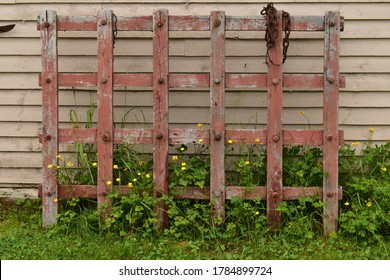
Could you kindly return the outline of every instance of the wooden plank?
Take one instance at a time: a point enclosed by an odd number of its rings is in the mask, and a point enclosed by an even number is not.
[[[152,31],[153,29],[153,21],[152,16],[132,16],[128,17],[118,16],[117,19],[117,27],[118,31]]]
[[[63,31],[96,31],[97,29],[97,18],[93,16],[58,16],[58,30]]]
[[[168,193],[169,180],[168,165],[168,141],[169,137],[168,130],[168,120],[169,115],[168,111],[169,103],[169,36],[168,26],[169,26],[168,10],[161,9],[154,12],[153,17],[153,175],[155,187],[154,196],[156,199]],[[157,217],[158,221],[156,227],[158,231],[168,226],[168,221],[167,206],[163,200],[157,205]]]
[[[328,235],[333,232],[337,231],[338,225],[337,221],[338,215],[337,186],[338,188],[338,130],[339,114],[338,110],[339,88],[339,62],[340,28],[340,13],[327,11],[325,18],[325,30],[324,34],[325,38],[324,75],[324,99],[323,104],[324,108],[323,117],[324,126],[323,161],[323,170],[326,175],[323,182],[324,202],[324,234]]]
[[[47,227],[56,223],[56,217],[58,213],[58,196],[57,175],[54,168],[57,164],[57,157],[59,148],[58,141],[58,92],[57,83],[58,63],[57,40],[58,42],[57,29],[57,15],[55,11],[46,10],[41,12],[40,16],[42,48],[42,53],[41,57],[42,63],[42,125],[43,141],[42,145],[43,157],[43,195],[42,199],[43,219],[43,226]]]
[[[169,30],[172,31],[209,31],[210,29],[210,17],[208,16],[169,16]]]
[[[267,126],[267,222],[272,231],[276,231],[279,229],[282,221],[281,213],[277,209],[282,200],[282,176],[283,172],[282,161],[282,153],[283,149],[282,145],[283,141],[282,129],[282,97],[283,93],[282,86],[282,36],[275,37],[275,45],[269,49],[269,55],[267,59],[268,65],[267,91],[268,95]],[[282,14],[279,10],[277,14],[278,20],[277,28],[278,34],[282,34]]]
[[[210,162],[211,166],[210,175],[210,194],[212,218],[225,220],[225,164],[224,160],[225,152],[225,69],[225,12],[211,12],[210,22],[211,32],[210,38],[211,42],[210,65],[210,90],[211,112],[210,124],[211,128],[210,143]]]
[[[103,217],[110,209],[111,205],[111,201],[107,198],[107,194],[111,191],[113,182],[113,95],[113,20],[112,22],[113,12],[109,10],[101,10],[98,14],[97,26],[98,62],[97,91],[97,111],[98,117],[97,134],[98,156],[98,183],[97,187],[98,195],[98,206]]]

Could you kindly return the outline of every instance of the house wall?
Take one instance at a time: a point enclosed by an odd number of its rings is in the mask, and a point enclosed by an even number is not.
[[[36,27],[36,18],[41,10],[51,9],[62,15],[96,15],[99,9],[112,9],[116,15],[151,15],[157,8],[167,8],[171,15],[207,15],[214,10],[224,10],[227,15],[258,15],[265,4],[256,0],[238,1],[185,0],[103,1],[50,0],[32,1],[27,0],[15,1],[0,0],[0,25],[16,24],[15,30],[0,35],[0,197],[36,196],[36,187],[41,181],[41,146],[37,139],[38,130],[41,126],[41,92],[38,83],[38,74],[41,68],[40,55],[40,35]],[[293,15],[324,15],[327,10],[338,10],[345,19],[345,29],[341,36],[340,70],[346,77],[346,88],[340,91],[340,128],[345,130],[345,141],[363,141],[370,137],[378,144],[389,140],[390,131],[390,1],[291,1],[273,1],[277,9],[283,9]],[[207,32],[171,32],[170,51],[170,72],[209,72],[210,43]],[[227,32],[227,72],[239,72],[243,73],[266,72],[264,57],[266,50],[262,32]],[[61,32],[59,43],[59,72],[96,72],[97,67],[96,52],[96,34],[92,32]],[[283,102],[285,128],[322,128],[322,92],[314,90],[298,90],[286,89]],[[147,72],[152,70],[152,53],[151,34],[147,32],[119,32],[115,47],[115,72]],[[242,90],[228,92],[226,98],[226,121],[228,126],[243,127],[265,127],[266,117],[266,91]],[[292,32],[290,47],[284,69],[285,73],[321,73],[323,68],[323,33]],[[195,127],[197,123],[207,123],[209,119],[209,98],[207,90],[176,90],[170,93],[170,121],[172,126]],[[115,120],[118,127],[123,121],[126,126],[150,126],[152,115],[152,91],[142,89],[136,90],[118,89],[115,95]],[[70,109],[76,109],[81,127],[86,120],[86,112],[90,104],[96,102],[95,88],[60,90],[60,119],[62,127],[70,125]],[[60,149],[65,152],[73,149],[64,145]],[[369,128],[375,128],[374,134],[370,135]]]

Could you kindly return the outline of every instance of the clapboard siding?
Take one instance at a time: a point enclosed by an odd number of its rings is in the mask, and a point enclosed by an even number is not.
[[[40,35],[36,28],[36,18],[41,10],[52,9],[63,15],[96,15],[100,9],[111,9],[118,15],[151,15],[154,9],[167,8],[171,15],[209,15],[212,10],[224,10],[227,15],[258,15],[265,3],[260,3],[256,0],[236,1],[186,0],[101,1],[51,0],[3,0],[0,4],[0,25],[15,23],[16,27],[11,32],[0,34],[0,196],[30,196],[37,191],[32,191],[41,180],[41,146],[36,139],[41,125],[41,92],[38,83],[38,74],[41,68],[40,55]],[[345,29],[341,36],[340,70],[346,77],[346,88],[340,91],[340,128],[344,130],[346,141],[362,141],[370,137],[378,144],[389,140],[390,133],[390,0],[366,1],[358,0],[336,1],[311,0],[301,1],[284,0],[273,2],[278,9],[283,9],[294,15],[324,15],[326,10],[338,10],[345,19]],[[209,32],[170,32],[170,72],[208,72],[210,48]],[[226,32],[226,72],[254,73],[267,71],[264,61],[265,51],[264,32]],[[96,32],[59,32],[59,70],[63,72],[97,72],[96,50]],[[266,93],[264,89],[227,90],[226,101],[226,122],[228,127],[264,127],[266,119]],[[322,128],[322,89],[295,90],[286,88],[283,101],[284,110],[283,115],[286,128]],[[119,32],[115,47],[115,72],[150,72],[152,68],[152,32]],[[323,32],[292,32],[288,59],[284,67],[285,73],[323,72]],[[170,93],[170,119],[172,126],[194,128],[198,122],[207,124],[209,117],[209,92],[201,89],[187,90],[174,89]],[[127,111],[126,127],[151,127],[152,113],[152,94],[150,89],[130,89],[118,88],[114,97],[116,127],[121,125]],[[96,88],[81,89],[61,89],[60,94],[60,127],[70,127],[69,112],[72,108],[77,110],[81,128],[85,125],[86,113],[90,104],[96,102]],[[62,144],[59,150],[67,151],[73,148]],[[374,128],[375,132],[371,136],[369,128]],[[302,116],[302,111],[309,120]]]

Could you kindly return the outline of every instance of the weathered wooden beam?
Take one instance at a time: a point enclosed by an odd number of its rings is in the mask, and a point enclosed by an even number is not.
[[[282,133],[283,129],[282,118],[282,97],[283,93],[282,84],[282,36],[277,36],[275,39],[275,45],[269,49],[269,54],[267,58],[268,66],[267,91],[268,95],[267,118],[267,222],[272,231],[276,231],[280,228],[282,220],[281,214],[277,209],[282,200],[282,179],[283,169],[282,165],[283,137]],[[278,19],[277,30],[278,34],[282,34],[282,14],[279,10],[277,14]]]
[[[325,30],[324,34],[325,38],[324,45],[325,43],[324,68],[324,81],[323,120],[324,124],[323,145],[323,170],[326,175],[323,182],[324,202],[324,234],[327,235],[338,230],[338,202],[337,198],[338,176],[338,150],[339,146],[338,131],[339,114],[338,110],[339,100],[339,60],[340,28],[340,16],[339,12],[326,12],[325,21]]]
[[[169,137],[168,124],[169,115],[168,111],[169,103],[169,39],[168,27],[169,25],[168,16],[168,10],[161,9],[154,12],[153,17],[153,175],[155,187],[154,196],[157,199],[168,193],[169,178],[168,163],[168,141]],[[164,201],[160,201],[157,208],[157,218],[158,220],[156,228],[160,230],[168,226],[168,219],[167,206]]]
[[[57,157],[59,151],[58,138],[58,123],[59,119],[58,106],[58,89],[57,84],[58,80],[57,76],[58,72],[58,51],[57,44],[58,40],[57,31],[57,12],[48,10],[41,12],[39,19],[42,27],[40,31],[42,43],[41,57],[42,63],[42,73],[41,77],[42,91],[42,129],[43,175],[43,194],[42,198],[43,226],[47,227],[56,223],[56,218],[58,211],[58,190],[56,169],[57,163]]]
[[[210,172],[210,195],[212,216],[216,221],[225,219],[225,163],[224,159],[225,155],[225,72],[225,16],[224,12],[211,12],[210,22],[211,30],[210,41],[211,39],[210,68],[210,91],[211,113],[210,124],[211,128],[210,135],[210,163],[211,167]]]
[[[103,216],[110,211],[111,201],[107,198],[107,194],[111,191],[113,182],[113,142],[114,138],[113,131],[113,47],[113,12],[109,10],[101,10],[98,15],[97,26],[97,44],[98,48],[97,52],[98,62],[97,89],[97,109],[98,119],[97,123],[98,169],[98,206]]]

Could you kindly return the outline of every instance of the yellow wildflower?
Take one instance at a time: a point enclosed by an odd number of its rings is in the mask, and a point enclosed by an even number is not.
[[[355,147],[361,144],[359,143],[361,142],[352,142],[352,146],[356,146]]]
[[[247,161],[246,160],[245,165],[249,165],[250,163],[251,162]]]
[[[382,167],[381,170],[381,171],[386,172],[387,170],[387,168],[386,167]]]
[[[234,141],[230,139],[226,142],[228,142],[228,144],[232,144],[233,142]]]
[[[198,128],[200,128],[204,125],[201,123],[199,123],[197,124]]]
[[[141,176],[141,172],[138,172],[137,175],[140,176]]]
[[[376,130],[373,128],[371,128],[369,129],[370,133],[372,133]]]
[[[135,178],[131,181],[136,182],[138,180]]]
[[[56,159],[60,159],[61,157],[61,155],[57,155],[56,158]]]
[[[260,214],[258,210],[257,212],[256,210],[255,215],[259,215]]]
[[[51,165],[50,163],[47,167],[47,168],[52,169],[53,167],[52,163]]]
[[[198,141],[201,145],[203,143],[203,139],[199,139]]]
[[[57,165],[56,168],[59,169],[62,167],[59,165]]]
[[[186,165],[186,162],[182,162],[181,165],[183,167],[187,166]]]
[[[115,164],[113,167],[115,169],[119,169],[118,165]]]
[[[132,188],[133,186],[134,185],[130,182],[127,184],[128,188]]]
[[[72,167],[74,164],[70,161],[68,161],[67,165],[68,167]]]
[[[86,157],[88,155],[85,153],[83,153],[83,156]]]
[[[175,161],[179,160],[178,159],[178,156],[174,155],[173,157],[172,155],[172,160]]]
[[[55,203],[58,202],[58,198],[54,198],[53,200]]]
[[[368,201],[366,205],[367,207],[371,207],[372,206],[372,202],[370,201]]]
[[[181,167],[181,170],[185,171],[186,169],[186,167]]]
[[[109,186],[112,185],[112,181],[108,181],[105,183]]]
[[[122,180],[120,178],[116,178],[116,181],[119,182]]]
[[[348,201],[343,204],[346,206],[350,205],[350,204]]]
[[[145,164],[145,160],[144,162],[143,160],[139,162],[140,167],[141,166]]]
[[[93,162],[92,165],[94,167],[98,166],[97,165],[97,162]]]
[[[181,146],[180,151],[184,151],[185,149],[186,148],[182,147]]]
[[[148,180],[151,176],[148,172],[145,176]]]
[[[259,137],[258,139],[257,137],[255,140],[256,143],[259,143],[260,141]]]
[[[305,116],[305,112],[304,111],[300,111],[299,114],[303,116],[304,114]]]

